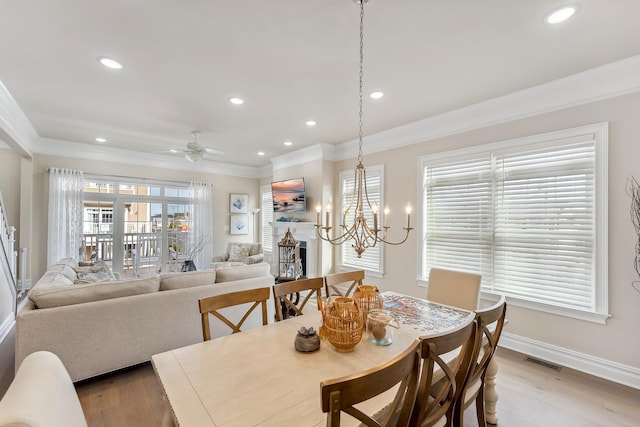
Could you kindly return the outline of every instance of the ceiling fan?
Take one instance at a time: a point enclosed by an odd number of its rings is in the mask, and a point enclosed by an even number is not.
[[[183,153],[185,158],[190,161],[193,162],[197,161],[209,156],[224,156],[224,152],[203,146],[202,144],[198,142],[198,138],[201,132],[197,130],[195,130],[190,133],[193,137],[193,141],[187,143],[186,149],[172,149],[168,151],[171,153]]]

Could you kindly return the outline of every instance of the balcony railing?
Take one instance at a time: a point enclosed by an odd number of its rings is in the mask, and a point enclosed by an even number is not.
[[[125,276],[131,275],[127,272],[132,270],[134,276],[140,275],[142,269],[159,271],[168,269],[162,268],[162,248],[167,248],[166,261],[169,269],[187,259],[187,254],[189,243],[190,233],[182,231],[169,231],[167,245],[162,244],[162,233],[124,233],[123,238],[123,244],[122,263]],[[85,260],[102,260],[113,266],[114,255],[114,239],[112,234],[96,233],[98,234],[83,234],[83,240],[84,254]]]

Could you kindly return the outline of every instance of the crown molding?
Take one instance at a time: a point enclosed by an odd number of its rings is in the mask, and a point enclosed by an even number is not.
[[[24,157],[31,158],[33,154],[33,141],[39,136],[28,119],[13,97],[9,92],[4,84],[0,80],[0,140]]]
[[[99,145],[92,145],[48,138],[38,138],[35,144],[36,148],[35,152],[39,154],[99,161],[109,161],[122,164],[140,165],[193,172],[194,168],[192,163],[180,157],[172,157],[165,155],[148,153]],[[271,174],[261,175],[264,171],[260,168],[203,160],[202,165],[198,167],[198,172],[258,179]]]
[[[321,143],[306,147],[287,154],[274,157],[270,159],[273,166],[273,170],[276,170],[318,160],[329,160],[334,161],[339,159],[336,155],[336,146],[331,144]]]
[[[529,117],[640,91],[640,54],[628,58],[513,93],[424,119],[364,137],[363,153],[373,153],[440,138],[447,136]],[[349,159],[357,156],[358,140],[352,140],[336,145],[336,155],[341,159]]]
[[[512,121],[640,91],[640,54],[628,58],[503,96],[366,136],[363,147],[363,153],[374,153]],[[31,124],[0,80],[0,139],[25,157],[30,157],[36,153],[111,161],[130,164],[140,164],[141,160],[151,166],[191,171],[190,164],[182,164],[165,156],[115,148],[92,146],[72,142],[40,138]],[[321,143],[272,158],[271,166],[253,167],[205,161],[203,167],[205,172],[234,176],[260,178],[271,176],[273,171],[317,160],[342,160],[357,157],[358,140],[351,140],[336,145]]]

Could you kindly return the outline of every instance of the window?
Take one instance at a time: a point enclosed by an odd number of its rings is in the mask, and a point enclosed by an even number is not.
[[[154,275],[159,271],[179,269],[181,261],[187,258],[192,230],[193,206],[190,199],[192,192],[187,182],[182,186],[175,183],[167,184],[156,182],[150,185],[147,181],[138,183],[128,179],[123,183],[108,177],[93,177],[85,176],[84,195],[83,255],[85,259],[99,259],[111,264],[113,270],[122,273],[124,277]]]
[[[505,294],[513,304],[603,323],[608,315],[607,292],[607,201],[607,124],[599,124],[462,150],[422,157],[423,196],[422,203],[422,234],[420,279],[426,280],[430,268],[435,267],[482,273],[482,292]]]
[[[382,244],[378,244],[374,247],[366,249],[358,259],[357,254],[350,244],[346,243],[340,246],[340,261],[341,267],[348,269],[364,269],[375,277],[380,277],[384,273],[383,266],[383,255]],[[382,210],[383,204],[383,187],[384,165],[378,165],[373,167],[367,167],[366,172],[366,188],[370,203],[378,206],[379,210]],[[341,171],[339,176],[340,184],[340,198],[342,211],[348,207],[354,193],[355,181],[355,175],[354,170]],[[345,220],[345,226],[350,227],[353,223],[353,207],[349,214]],[[370,211],[366,211],[365,214],[368,224],[373,224],[373,219]],[[335,232],[341,232],[341,227],[337,226]]]
[[[271,185],[264,185],[260,187],[261,199],[261,210],[262,214],[261,219],[261,242],[263,246],[263,252],[270,253],[273,251],[273,245],[272,228],[269,223],[273,221],[273,205]]]

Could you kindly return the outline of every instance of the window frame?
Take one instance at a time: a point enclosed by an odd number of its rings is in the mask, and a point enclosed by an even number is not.
[[[384,275],[384,244],[379,243],[373,248],[369,248],[364,252],[375,250],[378,252],[378,269],[373,269],[368,265],[362,265],[357,263],[357,258],[352,258],[352,262],[345,262],[344,253],[349,250],[354,251],[348,243],[339,246],[338,261],[338,269],[347,271],[352,270],[365,270],[366,274],[371,277],[382,278]],[[373,171],[377,173],[380,179],[379,186],[380,199],[379,208],[381,212],[384,208],[384,164],[370,166],[366,167],[368,180],[370,179],[370,172]],[[339,212],[341,212],[345,209],[344,202],[343,186],[345,179],[353,180],[354,174],[354,169],[344,170],[339,172],[339,187],[338,196],[341,209]],[[335,229],[341,230],[339,223]],[[341,216],[339,222],[343,219]]]
[[[125,219],[122,215],[127,201],[138,203],[158,203],[163,205],[162,212],[162,218],[168,218],[167,209],[169,205],[192,205],[192,200],[189,194],[191,185],[187,182],[176,182],[135,178],[106,176],[84,174],[85,188],[87,183],[97,183],[110,191],[104,192],[83,192],[83,202],[94,202],[98,203],[105,202],[111,203],[112,208],[112,228],[113,252],[119,254],[124,253],[125,242],[124,231]],[[121,186],[147,186],[159,189],[159,194],[142,195],[138,194],[130,194],[121,192]],[[125,259],[119,255],[111,260],[113,271],[123,274],[124,270]],[[167,251],[162,251],[161,265],[165,266],[169,259]],[[163,227],[162,241],[169,242],[167,228]],[[166,191],[177,192],[175,196],[168,196]]]
[[[263,254],[273,254],[273,233],[271,225],[268,223],[273,222],[273,202],[271,184],[260,185],[260,188],[261,220],[260,239],[263,249]],[[265,194],[269,194],[268,198],[266,198]]]
[[[469,159],[475,159],[485,154],[527,151],[540,146],[589,134],[593,135],[595,151],[594,180],[594,212],[595,242],[593,248],[593,286],[595,306],[592,310],[585,310],[529,300],[507,295],[507,300],[513,305],[530,309],[602,324],[610,317],[608,301],[608,122],[599,123],[498,142],[425,155],[418,158],[418,182],[425,183],[425,169],[429,163],[447,161],[463,161]],[[417,278],[418,286],[424,287],[428,286],[427,268],[424,264],[426,247],[426,219],[424,210],[426,194],[426,189],[423,184],[418,189],[420,228],[421,233],[418,239],[418,261]],[[488,291],[484,286],[480,291],[483,298],[494,299],[498,293]]]

